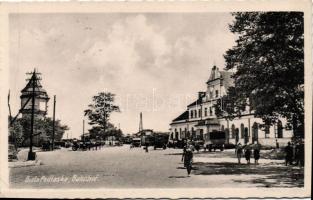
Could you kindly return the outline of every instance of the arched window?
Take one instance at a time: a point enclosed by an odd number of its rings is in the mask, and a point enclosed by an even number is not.
[[[244,133],[245,135],[244,128],[245,130],[244,125],[242,122],[240,126],[241,138],[244,138]]]
[[[270,130],[270,125],[268,125],[266,124],[264,129],[265,133],[265,138],[269,138]]]
[[[252,128],[252,142],[255,143],[253,142],[258,141],[258,124],[255,122],[254,121]]]
[[[224,131],[224,125],[221,126],[221,131]]]
[[[245,127],[244,130],[244,142],[246,145],[249,141],[249,131],[247,127]]]
[[[277,137],[279,138],[283,138],[283,129],[282,122],[279,120],[277,124]]]
[[[236,145],[238,143],[239,139],[239,130],[237,127],[235,130],[235,137]]]
[[[236,125],[232,124],[231,129],[232,138],[235,138],[235,126]]]

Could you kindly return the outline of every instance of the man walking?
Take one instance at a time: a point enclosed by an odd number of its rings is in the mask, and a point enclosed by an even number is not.
[[[236,149],[236,153],[238,160],[239,165],[241,163],[241,159],[243,151],[242,146],[239,142]]]
[[[192,166],[193,153],[191,149],[189,148],[187,148],[185,152],[184,161],[184,166],[185,166],[187,170],[188,176],[189,177],[191,172]]]

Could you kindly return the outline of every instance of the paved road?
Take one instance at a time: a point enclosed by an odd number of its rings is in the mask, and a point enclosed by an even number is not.
[[[38,152],[36,156],[42,161],[42,165],[16,168],[11,168],[10,173],[10,182],[12,187],[17,188],[78,188],[76,187],[93,188],[103,187],[112,188],[145,188],[156,187],[160,188],[191,187],[266,187],[271,186],[296,187],[302,185],[301,178],[301,172],[298,178],[300,182],[295,181],[293,177],[289,178],[282,184],[278,184],[277,180],[281,178],[282,172],[286,171],[283,165],[272,164],[269,160],[263,164],[257,166],[235,165],[236,160],[231,152],[219,152],[207,154],[195,154],[194,164],[195,168],[189,178],[187,175],[186,169],[182,168],[181,157],[182,150],[173,149],[159,150],[150,149],[148,154],[141,148],[130,149],[127,144],[122,147],[109,147],[96,151],[78,151],[74,152],[67,149],[63,149],[52,152]],[[269,170],[269,174],[263,174],[265,168]],[[268,175],[273,177],[267,180]],[[269,185],[271,182],[276,184]],[[295,186],[294,183],[300,183]]]

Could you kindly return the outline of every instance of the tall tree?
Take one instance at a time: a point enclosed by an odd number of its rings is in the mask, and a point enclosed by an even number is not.
[[[30,116],[28,115],[23,115],[22,117],[17,119],[12,125],[12,126],[9,125],[10,138],[10,142],[15,143],[16,143],[17,147],[22,146],[24,142],[28,140],[30,136],[31,123],[30,122]],[[34,134],[36,135],[38,134],[42,140],[46,140],[45,136],[46,137],[52,139],[53,121],[50,117],[43,118],[43,119],[36,117],[35,116],[34,123]],[[66,130],[69,130],[69,127],[66,125],[62,125],[60,121],[61,120],[56,120],[55,125],[55,138],[57,141],[62,139],[63,136]]]
[[[303,133],[304,121],[304,91],[303,87],[304,81],[304,24],[303,13],[299,12],[238,12],[233,14],[235,19],[230,26],[230,31],[238,35],[235,46],[227,51],[224,56],[226,61],[226,70],[234,69],[234,86],[233,91],[226,98],[233,102],[227,105],[231,107],[225,110],[230,116],[235,113],[240,115],[247,104],[252,107],[255,117],[261,117],[266,124],[271,124],[276,123],[279,117],[286,117],[289,123],[292,124],[295,132],[299,131]]]
[[[85,116],[88,116],[90,125],[95,125],[101,128],[101,130],[105,133],[107,129],[108,127],[109,129],[109,122],[110,116],[112,112],[120,112],[119,106],[115,105],[115,94],[113,94],[109,92],[101,92],[92,97],[93,103],[89,105],[88,104],[88,109],[84,110]]]

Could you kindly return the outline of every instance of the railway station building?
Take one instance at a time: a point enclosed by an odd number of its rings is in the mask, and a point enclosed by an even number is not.
[[[175,141],[181,141],[185,139],[194,140],[201,140],[205,139],[207,133],[214,131],[224,131],[226,134],[226,142],[232,144],[236,144],[240,142],[241,144],[252,143],[256,141],[262,145],[276,146],[276,140],[279,144],[284,146],[290,140],[293,135],[292,129],[286,128],[287,119],[281,118],[275,125],[269,126],[261,126],[263,123],[262,119],[254,117],[252,110],[247,106],[241,117],[234,118],[233,120],[229,120],[224,117],[216,117],[214,106],[220,98],[227,94],[228,88],[234,84],[232,77],[231,78],[232,72],[221,71],[218,67],[213,66],[208,80],[206,83],[206,91],[202,91],[198,92],[198,98],[193,102],[189,104],[184,112],[170,122],[170,140]]]

